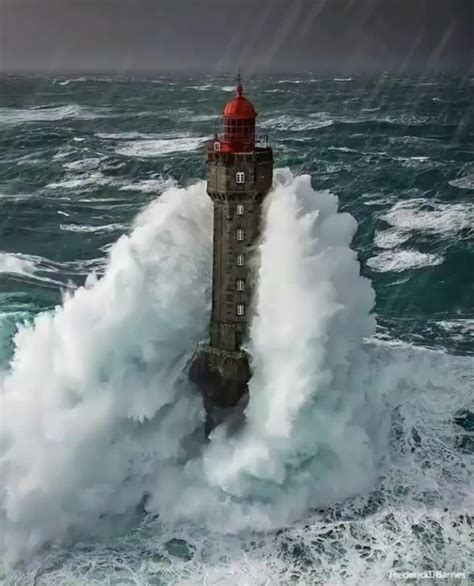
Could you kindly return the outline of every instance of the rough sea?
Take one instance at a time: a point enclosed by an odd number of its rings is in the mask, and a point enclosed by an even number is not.
[[[258,290],[248,345],[253,370],[246,428],[235,437],[220,426],[206,443],[202,437],[203,408],[185,373],[197,344],[206,339],[210,302],[212,207],[205,191],[205,141],[220,125],[219,114],[235,88],[232,78],[220,76],[167,76],[139,79],[96,77],[2,77],[0,88],[0,583],[11,585],[273,585],[277,584],[380,585],[396,583],[469,584],[474,580],[473,530],[474,496],[474,78],[450,75],[387,76],[260,76],[246,81],[244,90],[257,107],[260,133],[269,135],[275,159],[274,189],[267,199],[263,235],[258,254]]]

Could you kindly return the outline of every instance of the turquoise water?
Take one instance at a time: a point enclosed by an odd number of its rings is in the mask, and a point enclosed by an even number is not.
[[[472,315],[472,249],[473,133],[472,80],[456,77],[402,78],[388,77],[336,81],[332,78],[257,78],[246,85],[258,108],[261,133],[269,133],[277,166],[310,173],[316,189],[330,189],[360,224],[355,245],[377,292],[377,314],[380,330],[398,339],[463,352],[473,351],[468,329]],[[1,251],[22,255],[34,265],[33,274],[13,277],[2,272],[3,320],[9,312],[25,311],[30,316],[40,309],[52,307],[60,299],[58,287],[43,280],[82,283],[86,274],[103,263],[105,247],[126,231],[133,217],[146,203],[158,195],[168,177],[184,186],[205,175],[205,159],[199,145],[219,122],[219,109],[232,92],[231,79],[197,78],[161,78],[153,81],[71,80],[3,78],[0,115],[1,133],[0,137]]]
[[[97,542],[96,531],[85,531],[42,549],[5,574],[7,581],[20,584],[163,583],[256,584],[281,583],[388,583],[388,572],[398,569],[447,569],[468,573],[472,502],[472,357],[474,350],[473,288],[474,164],[474,80],[455,76],[415,77],[315,77],[257,77],[246,82],[246,91],[257,107],[260,132],[269,135],[277,167],[311,175],[313,189],[335,193],[341,210],[349,213],[359,222],[353,245],[376,294],[376,332],[369,338],[371,360],[403,373],[390,392],[390,439],[378,483],[360,499],[309,513],[283,530],[224,537],[203,525],[160,525],[160,515],[151,519],[138,511]],[[232,93],[232,80],[226,77],[167,77],[146,80],[19,77],[0,78],[0,372],[10,373],[16,328],[61,304],[64,293],[83,285],[89,273],[104,274],[111,245],[130,231],[136,215],[170,186],[188,187],[206,176],[203,143],[219,123],[219,110]],[[387,371],[376,384],[383,386],[388,377]]]

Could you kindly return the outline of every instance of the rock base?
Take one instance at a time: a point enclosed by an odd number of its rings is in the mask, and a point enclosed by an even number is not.
[[[250,372],[248,356],[245,352],[229,352],[206,346],[198,350],[195,355],[189,371],[189,378],[195,384],[202,395],[206,413],[206,433],[209,434],[212,429],[228,418],[236,426],[243,418],[243,412],[248,401],[248,382],[250,378]]]

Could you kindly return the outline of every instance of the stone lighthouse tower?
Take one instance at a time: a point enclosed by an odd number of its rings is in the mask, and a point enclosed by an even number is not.
[[[221,409],[234,407],[248,396],[248,383],[250,376],[249,362],[245,347],[255,288],[254,253],[261,229],[262,203],[272,184],[273,168],[273,155],[265,137],[259,139],[256,135],[256,121],[257,113],[252,103],[245,97],[239,76],[235,97],[226,104],[223,114],[223,132],[221,136],[216,135],[207,145],[207,191],[214,204],[212,306],[210,329],[210,343],[198,351],[191,367],[190,377],[197,385],[203,395],[208,417],[207,426],[208,432],[223,416]]]

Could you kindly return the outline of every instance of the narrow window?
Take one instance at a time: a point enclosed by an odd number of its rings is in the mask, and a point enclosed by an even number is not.
[[[236,332],[235,335],[235,349],[236,351],[240,350],[243,344],[243,336],[241,332]]]
[[[243,215],[244,213],[244,207],[242,204],[238,204],[236,210],[237,215]]]
[[[245,173],[243,172],[237,172],[236,175],[236,183],[241,184],[245,183]]]
[[[244,255],[242,254],[238,254],[236,257],[236,262],[237,266],[244,266]]]
[[[236,287],[237,291],[241,291],[240,292],[244,291],[245,287],[245,281],[242,279],[237,279],[236,283]]]
[[[236,309],[237,311],[237,316],[239,316],[241,317],[245,315],[245,306],[242,304],[238,304]]]
[[[238,228],[236,232],[237,240],[239,241],[243,241],[245,236],[244,231],[242,228]]]

